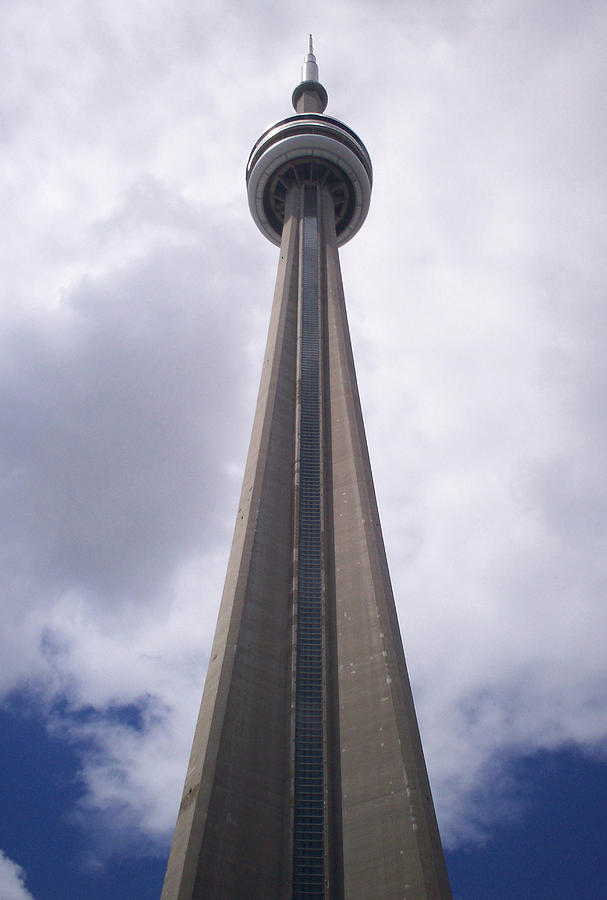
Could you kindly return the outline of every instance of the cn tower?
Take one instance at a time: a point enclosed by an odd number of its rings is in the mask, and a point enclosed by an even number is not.
[[[280,248],[277,280],[252,435],[228,568],[198,721],[162,893],[163,900],[263,900],[317,898],[333,900],[418,900],[451,896],[401,640],[376,503],[349,336],[338,249],[359,231],[369,210],[373,170],[365,145],[348,126],[324,113],[328,94],[320,82],[311,37],[300,81],[291,98],[296,112],[265,131],[251,150],[246,173],[250,212],[261,233]]]

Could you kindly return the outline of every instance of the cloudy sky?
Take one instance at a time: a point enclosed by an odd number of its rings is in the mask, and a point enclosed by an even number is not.
[[[278,252],[255,230],[245,201],[244,168],[250,147],[268,123],[287,115],[310,30],[329,97],[328,111],[358,131],[371,153],[375,177],[371,211],[362,232],[341,253],[355,355],[387,549],[433,788],[456,898],[597,898],[607,891],[604,808],[607,801],[607,402],[606,74],[607,8],[601,0],[348,0],[248,4],[223,0],[4,0],[0,10],[0,176],[2,180],[0,363],[1,696],[0,893],[4,900],[157,898],[184,776],[222,585],[253,412]]]

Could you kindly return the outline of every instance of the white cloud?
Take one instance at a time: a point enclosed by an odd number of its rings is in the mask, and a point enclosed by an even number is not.
[[[0,850],[0,896],[5,900],[33,900],[32,896],[25,886],[24,881],[25,876],[22,868],[10,859]]]
[[[53,16],[42,18],[33,4],[4,4],[2,36],[7,77],[1,80],[0,103],[6,114],[1,154],[10,192],[2,228],[3,310],[0,362],[2,596],[4,601],[2,690],[34,685],[50,708],[57,695],[68,701],[49,725],[70,740],[88,739],[81,810],[101,824],[111,823],[106,853],[130,832],[160,841],[174,820],[218,603],[261,360],[276,254],[257,233],[245,208],[243,168],[249,148],[268,121],[286,115],[305,37],[287,4],[277,4],[272,28],[252,10],[216,3],[78,4],[56,1]],[[343,252],[344,274],[371,454],[398,604],[443,831],[453,841],[480,837],[515,807],[487,789],[512,756],[567,744],[604,747],[607,667],[598,637],[605,632],[605,430],[605,190],[604,39],[607,16],[599,3],[467,3],[310,5],[309,16],[332,113],[348,121],[369,145],[376,171],[372,209],[364,230]],[[120,711],[132,705],[137,727]]]

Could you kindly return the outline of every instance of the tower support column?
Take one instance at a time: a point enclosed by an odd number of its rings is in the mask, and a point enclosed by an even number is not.
[[[449,898],[450,890],[402,645],[376,501],[352,353],[336,238],[329,230],[325,235],[327,300],[328,393],[330,406],[332,518],[327,530],[332,540],[336,634],[336,658],[339,732],[344,897],[376,897]]]
[[[377,509],[348,328],[338,249],[360,229],[369,207],[373,169],[365,147],[349,126],[322,114],[327,102],[310,42],[302,79],[292,98],[298,112],[267,130],[253,147],[247,168],[249,203],[255,221],[266,236],[280,247],[279,267],[256,412],[228,569],[191,756],[162,894],[163,900],[404,900],[448,900],[451,896],[408,678]]]
[[[257,404],[233,540],[200,711],[162,893],[162,900],[189,900],[213,897],[263,899],[270,897],[290,897],[292,841],[292,798],[289,794],[291,741],[290,714],[290,689],[293,502],[293,476],[295,465],[297,326],[299,281],[299,216],[290,214],[284,229],[274,299]]]

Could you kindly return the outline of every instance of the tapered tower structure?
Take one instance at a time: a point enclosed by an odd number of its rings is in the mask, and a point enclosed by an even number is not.
[[[301,81],[292,95],[296,114],[270,127],[254,145],[246,170],[251,215],[264,235],[280,247],[279,268],[256,413],[232,549],[197,727],[162,895],[165,900],[312,898],[351,900],[446,898],[451,896],[412,699],[378,517],[346,317],[337,248],[359,231],[370,205],[372,166],[363,142],[344,123],[323,114],[327,101],[310,42]]]

